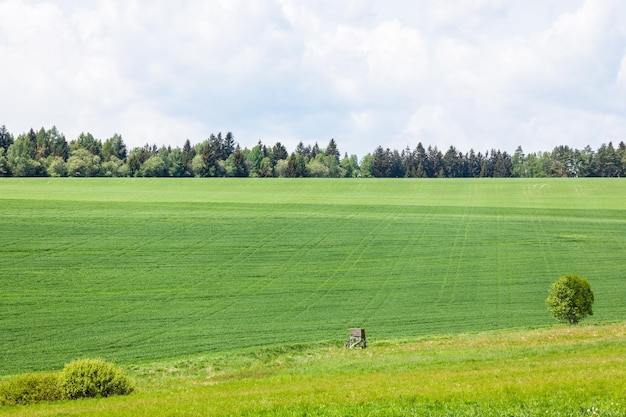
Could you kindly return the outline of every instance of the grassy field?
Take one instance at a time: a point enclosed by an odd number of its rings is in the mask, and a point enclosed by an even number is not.
[[[62,402],[22,407],[0,407],[0,416],[12,417],[81,416],[101,417],[174,416],[342,416],[442,416],[518,417],[541,416],[574,416],[623,417],[626,413],[626,324],[606,324],[572,327],[558,326],[533,330],[501,331],[422,338],[406,341],[376,341],[367,350],[347,350],[335,347],[264,349],[251,353],[199,356],[189,359],[129,367],[128,371],[137,382],[137,392],[127,397]]]
[[[350,327],[365,327],[371,341],[516,328],[537,328],[553,322],[544,303],[550,283],[568,272],[588,277],[596,296],[595,313],[588,323],[626,320],[626,288],[623,284],[626,249],[626,181],[602,179],[540,180],[411,180],[61,179],[0,179],[0,375],[57,368],[79,357],[100,357],[127,365],[140,365],[162,360],[297,344],[341,343]]]

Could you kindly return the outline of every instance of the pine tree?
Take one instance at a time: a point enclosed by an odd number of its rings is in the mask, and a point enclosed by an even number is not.
[[[330,156],[334,156],[337,163],[339,163],[340,157],[340,153],[338,148],[334,139],[331,139],[326,149],[325,154],[325,155]]]
[[[0,126],[0,148],[7,150],[12,143],[14,142],[13,137],[7,129],[5,125]]]

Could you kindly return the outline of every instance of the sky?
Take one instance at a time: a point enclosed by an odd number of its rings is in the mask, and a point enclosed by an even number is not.
[[[118,132],[129,148],[148,144],[182,146],[187,138],[195,145],[214,133],[231,131],[241,147],[252,147],[260,140],[268,146],[280,141],[291,152],[300,141],[325,147],[333,137],[342,153],[364,156],[379,147],[394,149],[415,148],[418,142],[446,151],[451,145],[464,152],[497,149],[511,153],[520,145],[525,152],[550,151],[557,145],[598,148],[602,143],[626,141],[626,2],[619,0],[341,0],[219,0],[203,1],[127,0],[53,1],[0,0],[0,123],[15,135],[34,129],[57,127],[69,141],[86,131],[103,141]]]

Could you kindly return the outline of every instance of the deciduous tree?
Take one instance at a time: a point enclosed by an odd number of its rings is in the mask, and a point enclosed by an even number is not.
[[[48,175],[52,177],[63,177],[67,176],[67,165],[64,160],[60,157],[56,156],[57,157],[49,157],[50,162],[47,168]]]
[[[592,307],[594,300],[594,296],[587,278],[580,278],[576,275],[565,275],[551,285],[548,298],[546,300],[550,311],[557,320],[572,324],[576,324],[585,317],[593,314]]]
[[[100,140],[96,139],[91,133],[84,133],[84,132],[79,135],[77,139],[71,142],[70,143],[70,150],[73,151],[80,148],[85,149],[91,153],[92,155],[101,157],[102,144]]]
[[[142,164],[140,171],[143,177],[162,177],[167,176],[168,172],[167,171],[166,165],[162,158],[158,155],[153,155],[147,160]]]
[[[7,150],[7,159],[9,168],[13,175],[17,177],[39,176],[41,172],[41,163],[35,159],[35,147],[36,141],[33,140],[29,134],[21,134]]]
[[[79,148],[72,151],[71,155],[67,162],[67,172],[69,176],[76,177],[93,177],[98,175],[100,170],[100,157],[93,154],[84,148]]]

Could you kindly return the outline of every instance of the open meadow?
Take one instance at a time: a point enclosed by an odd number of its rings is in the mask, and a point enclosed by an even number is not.
[[[624,281],[626,250],[626,182],[618,179],[522,180],[355,180],[163,179],[3,179],[0,183],[0,352],[0,375],[59,368],[70,360],[83,357],[100,357],[126,365],[215,352],[227,352],[273,346],[327,342],[342,343],[349,327],[365,327],[371,340],[543,326],[554,322],[544,303],[550,283],[568,272],[588,277],[597,298],[589,323],[626,320],[626,288]]]
[[[626,327],[622,324],[559,326],[530,330],[506,330],[420,338],[402,341],[375,341],[366,349],[348,350],[331,346],[258,349],[253,352],[206,355],[128,367],[127,371],[136,381],[137,391],[129,396],[56,402],[24,406],[0,407],[0,416],[17,417],[88,416],[92,417],[213,416],[343,417],[348,416],[405,417],[410,416],[473,417],[529,417],[533,416],[623,417],[626,413]]]
[[[29,371],[57,370],[73,359],[97,356],[124,366],[138,382],[138,393],[123,398],[0,409],[1,415],[448,415],[538,415],[623,415],[626,411],[625,322],[626,182],[616,179],[464,180],[288,179],[4,179],[0,181],[0,378]],[[596,298],[594,313],[581,328],[556,327],[544,303],[550,283],[568,272],[588,277]],[[371,347],[361,352],[340,349],[350,327],[365,327]]]

